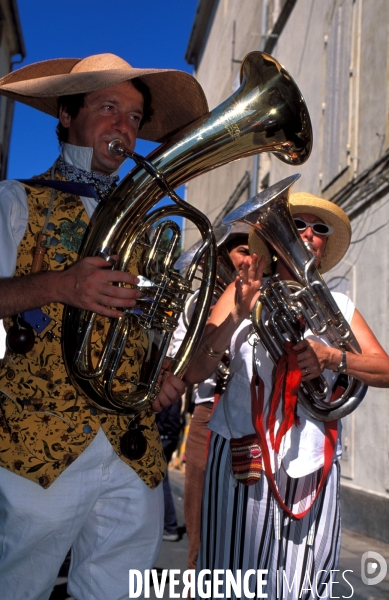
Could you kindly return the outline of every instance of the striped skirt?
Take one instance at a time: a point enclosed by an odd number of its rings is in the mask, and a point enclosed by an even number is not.
[[[261,590],[271,600],[281,599],[290,600],[300,599],[307,600],[331,597],[331,581],[339,581],[339,573],[330,573],[337,568],[340,548],[340,512],[339,491],[340,469],[338,463],[334,464],[327,481],[312,509],[300,520],[291,519],[281,511],[268,486],[265,474],[255,485],[247,486],[237,483],[232,474],[229,441],[214,433],[212,435],[204,487],[201,544],[197,567],[198,572],[204,569],[230,571],[235,581],[242,579],[249,569],[268,571],[261,576],[266,582]],[[321,470],[298,479],[291,479],[282,468],[276,475],[277,486],[287,506],[296,513],[303,511],[311,502],[320,480]],[[218,575],[222,582],[217,588],[216,597],[236,598],[233,587],[223,575]],[[242,598],[261,597],[257,588],[257,574],[253,573],[246,581],[246,594],[242,593]],[[336,584],[333,589],[332,596],[336,595]],[[207,597],[214,598],[213,591]]]

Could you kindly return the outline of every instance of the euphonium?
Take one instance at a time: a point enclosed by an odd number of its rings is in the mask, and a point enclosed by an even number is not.
[[[300,175],[293,175],[268,188],[227,215],[222,224],[228,224],[238,220],[252,225],[265,240],[270,244],[295,277],[296,281],[282,281],[275,275],[261,287],[261,295],[254,308],[251,316],[254,328],[261,342],[268,351],[275,365],[284,353],[285,335],[295,343],[302,339],[305,325],[317,336],[325,335],[333,346],[343,350],[359,353],[360,347],[346,320],[339,309],[315,264],[316,257],[311,254],[302,240],[296,228],[288,206],[290,187]],[[344,417],[355,409],[365,396],[367,385],[349,376],[348,383],[340,398],[329,403],[326,399],[328,387],[325,377],[321,377],[301,383],[298,398],[305,412],[312,417],[320,421],[330,421]]]
[[[64,317],[63,351],[68,371],[74,385],[82,390],[97,407],[111,412],[134,413],[146,409],[157,395],[159,378],[170,341],[193,281],[200,259],[204,264],[198,301],[185,338],[173,362],[172,372],[178,376],[182,375],[201,337],[211,302],[215,275],[215,243],[211,225],[206,217],[178,197],[172,190],[192,178],[238,158],[261,152],[273,152],[278,158],[290,164],[301,164],[309,157],[312,144],[312,133],[309,115],[302,95],[291,77],[275,59],[261,52],[252,52],[243,60],[241,68],[241,86],[231,97],[214,110],[179,132],[144,159],[124,148],[119,140],[112,143],[111,152],[134,158],[137,165],[124,179],[100,210],[83,244],[81,256],[102,256],[111,261],[114,254],[119,256],[113,268],[141,275],[140,288],[146,295],[133,310],[127,310],[124,316],[110,321],[105,343],[99,357],[94,356],[91,339],[97,315],[66,306]],[[157,226],[150,243],[147,238],[156,223],[171,216],[182,217],[194,223],[203,241],[184,278],[173,268],[173,253],[181,235],[178,226],[173,220]],[[128,338],[142,337],[139,352],[139,377],[126,379],[125,375],[117,375]],[[172,233],[170,246],[161,259],[161,239],[166,229]],[[174,203],[158,209],[155,204],[167,194]],[[143,253],[141,264],[134,268],[130,261],[137,252]],[[127,388],[117,392],[118,380]]]

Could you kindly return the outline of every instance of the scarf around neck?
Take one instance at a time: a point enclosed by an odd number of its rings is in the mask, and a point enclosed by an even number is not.
[[[66,178],[67,181],[72,181],[90,184],[94,186],[98,195],[98,201],[105,201],[116,186],[119,179],[119,175],[106,175],[82,169],[68,163],[60,156],[57,161],[56,167],[60,175]]]

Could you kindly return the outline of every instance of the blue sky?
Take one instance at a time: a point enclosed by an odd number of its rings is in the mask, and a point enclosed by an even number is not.
[[[111,52],[120,56],[136,67],[175,68],[192,73],[192,67],[185,62],[185,53],[199,0],[67,0],[63,2],[56,0],[17,0],[27,55],[23,62],[15,68],[49,58],[80,57],[106,52]],[[20,178],[33,176],[46,170],[58,155],[59,149],[55,134],[56,119],[16,102],[15,107],[8,171],[8,178]],[[140,154],[148,154],[156,145],[139,140],[136,149]],[[123,175],[134,165],[128,161],[128,166],[121,169]]]

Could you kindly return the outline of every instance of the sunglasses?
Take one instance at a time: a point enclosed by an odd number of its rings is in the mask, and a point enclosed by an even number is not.
[[[295,224],[298,231],[301,232],[305,231],[307,227],[311,227],[312,230],[316,235],[327,236],[333,233],[333,228],[325,223],[319,222],[315,222],[311,223],[304,221],[301,217],[297,217],[293,219]]]

